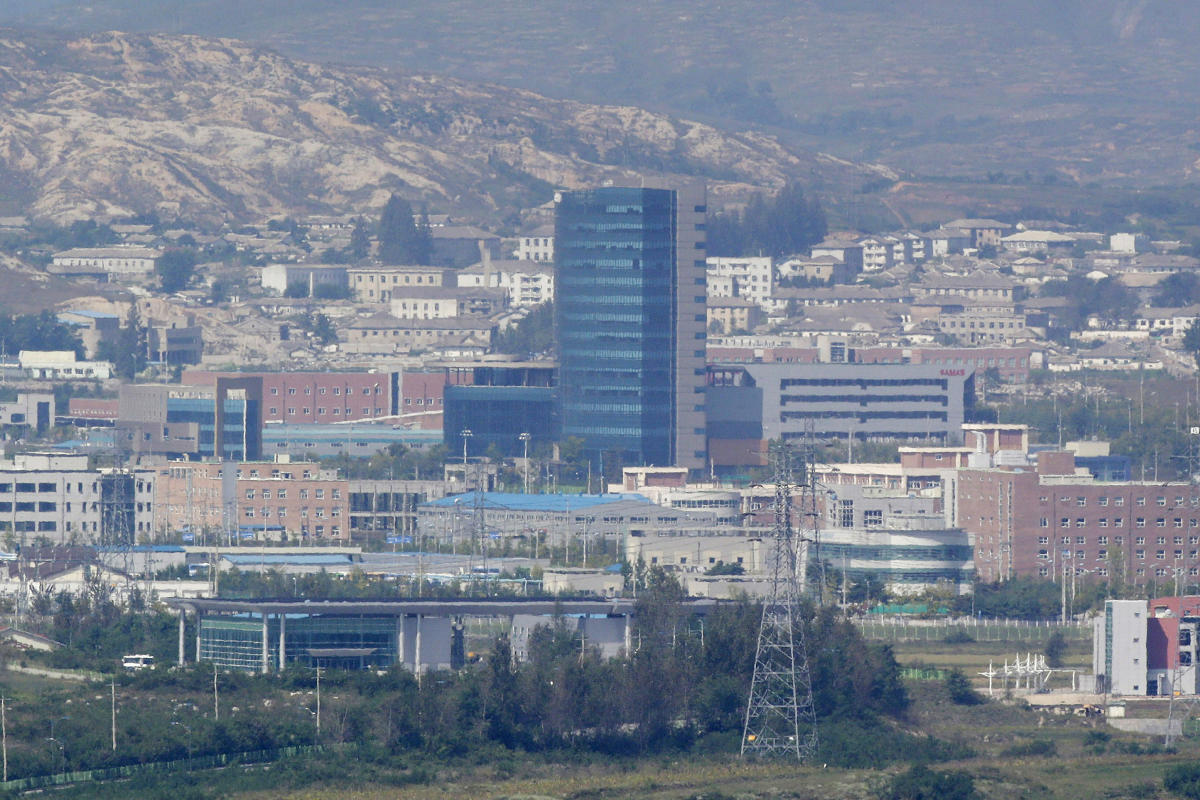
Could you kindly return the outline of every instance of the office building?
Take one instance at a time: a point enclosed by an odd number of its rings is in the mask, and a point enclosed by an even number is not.
[[[754,439],[804,439],[809,423],[816,439],[854,439],[862,441],[893,439],[922,439],[950,444],[961,442],[961,428],[974,401],[974,374],[964,369],[916,364],[802,363],[773,363],[712,366],[709,371],[709,430],[713,449],[733,458],[740,451],[751,451]],[[750,463],[734,460],[728,463]]]
[[[197,456],[231,460],[258,459],[262,454],[262,417],[263,381],[261,377],[218,377],[212,386],[188,386],[153,384],[127,384],[120,388],[117,426],[119,430],[118,447],[138,455]]]
[[[560,366],[559,404],[564,437],[581,437],[592,457],[614,452],[625,465],[676,465],[698,470],[706,465],[705,408],[706,264],[704,254],[705,191],[702,184],[682,189],[610,187],[558,194],[555,231],[557,336]]]
[[[556,365],[552,362],[464,362],[449,362],[446,367],[447,380],[444,389],[444,442],[450,454],[463,453],[463,430],[471,431],[467,443],[469,455],[482,455],[497,451],[507,457],[524,457],[526,450],[522,434],[529,434],[529,446],[548,445],[559,440],[559,429],[553,394]]]

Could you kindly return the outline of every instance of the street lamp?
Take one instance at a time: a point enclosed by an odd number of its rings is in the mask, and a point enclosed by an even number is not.
[[[188,733],[188,741],[187,748],[188,758],[190,759],[193,753],[192,730],[189,726],[179,721],[172,721],[169,725],[182,727]]]
[[[469,429],[465,428],[460,431],[460,436],[462,439],[463,448],[464,482],[464,488],[468,478],[467,472],[468,456],[468,441],[473,436],[473,432]]]
[[[524,449],[524,493],[529,494],[529,463],[528,454],[529,442],[531,438],[531,434],[527,432],[522,432],[518,438],[522,441]]]

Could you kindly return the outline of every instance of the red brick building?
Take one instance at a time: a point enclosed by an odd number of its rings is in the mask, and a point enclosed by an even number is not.
[[[1126,580],[1137,583],[1174,578],[1176,569],[1186,576],[1200,576],[1200,489],[1184,483],[1098,483],[1089,473],[1078,474],[1072,452],[1041,452],[1036,455],[1036,466],[959,470],[946,488],[948,502],[957,508],[956,524],[974,535],[976,572],[983,581],[1024,576],[1056,577],[1062,574],[1095,575],[1102,580],[1123,571]]]
[[[160,468],[155,485],[159,516],[157,520],[164,533],[189,530],[197,534],[248,536],[275,541],[347,540],[349,536],[348,511],[349,482],[312,463],[243,462],[237,463],[176,462]],[[225,470],[233,470],[233,476],[226,475]]]

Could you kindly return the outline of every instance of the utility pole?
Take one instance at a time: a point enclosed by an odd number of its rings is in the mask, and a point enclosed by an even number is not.
[[[316,733],[318,744],[321,733],[321,713],[320,690],[321,666],[316,667]]]
[[[115,692],[115,676],[111,683],[111,743],[113,752],[116,752],[116,715]]]
[[[214,661],[213,689],[214,711],[214,721],[219,721],[219,701],[217,679],[217,667]]]
[[[7,738],[6,713],[6,698],[0,695],[0,750],[2,750],[3,760],[3,779],[6,783],[8,779]]]

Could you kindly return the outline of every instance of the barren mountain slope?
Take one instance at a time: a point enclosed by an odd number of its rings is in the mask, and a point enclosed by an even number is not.
[[[764,134],[726,134],[711,127],[629,107],[589,105],[548,99],[533,93],[451,79],[334,68],[299,62],[231,40],[111,33],[72,38],[0,30],[0,184],[23,194],[34,214],[58,218],[151,211],[211,221],[288,213],[376,208],[394,190],[434,208],[496,215],[547,199],[551,185],[568,187],[647,170],[708,176],[717,195],[735,195],[750,186],[776,186],[788,176],[822,174],[833,179],[862,180],[859,168],[792,153]]]

